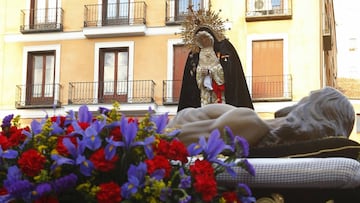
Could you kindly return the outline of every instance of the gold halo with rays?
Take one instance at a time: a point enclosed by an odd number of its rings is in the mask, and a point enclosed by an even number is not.
[[[225,30],[224,25],[224,21],[219,16],[219,12],[215,12],[211,10],[211,5],[209,5],[209,9],[205,10],[206,9],[200,9],[195,11],[191,5],[190,5],[188,9],[189,10],[188,14],[182,24],[181,36],[182,36],[184,44],[193,52],[199,52],[199,48],[196,44],[194,34],[201,28],[205,27],[211,30],[215,37],[217,41],[220,41],[226,38],[224,34]]]

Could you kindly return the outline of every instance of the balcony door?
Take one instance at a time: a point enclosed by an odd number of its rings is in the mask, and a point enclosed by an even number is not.
[[[196,11],[204,7],[203,2],[203,0],[175,0],[175,13],[176,19],[177,21],[182,20],[184,20],[185,17],[189,11],[188,10],[189,7],[192,6],[193,10]]]
[[[55,80],[55,51],[49,51],[45,52],[32,52],[28,53],[28,68],[27,75],[26,96],[26,105],[42,105],[51,104],[54,102]]]
[[[259,40],[252,42],[252,99],[273,99],[280,98],[284,96],[284,84],[283,61],[283,40]]]
[[[31,0],[30,21],[30,28],[33,29],[43,29],[56,28],[56,26],[58,19],[58,12],[57,6],[58,4],[58,0]]]
[[[116,101],[121,102],[127,102],[129,84],[128,77],[129,57],[129,53],[128,48],[101,48],[100,51],[100,56],[99,63],[100,61],[99,72],[99,93],[98,97],[100,102],[109,103]]]
[[[173,76],[172,89],[171,93],[167,92],[171,99],[169,102],[178,102],[179,100],[182,83],[184,70],[187,58],[190,51],[186,46],[182,45],[174,45],[173,48],[173,54],[174,52],[173,61]]]
[[[103,25],[114,25],[129,24],[129,22],[130,0],[103,0]]]

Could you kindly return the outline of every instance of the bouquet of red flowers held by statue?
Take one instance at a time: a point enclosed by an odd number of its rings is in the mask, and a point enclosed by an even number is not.
[[[245,139],[238,135],[234,136],[229,128],[221,129],[227,132],[225,137],[220,136],[220,129],[214,130],[208,138],[201,137],[198,142],[186,146],[177,138],[178,130],[165,129],[169,118],[167,114],[157,115],[150,109],[142,119],[129,118],[119,112],[119,105],[115,103],[112,109],[100,108],[98,112],[91,112],[86,105],[80,107],[77,112],[71,111],[64,115],[45,116],[42,120],[33,120],[29,127],[21,127],[19,116],[9,115],[2,119],[0,138],[0,202],[32,202],[36,203],[47,202],[53,203],[64,202],[95,202],[106,203],[129,202],[179,202],[183,203],[198,202],[234,202],[249,203],[255,201],[248,186],[242,183],[235,185],[218,185],[216,177],[222,173],[229,173],[236,177],[234,167],[239,166],[248,171],[250,175],[255,175],[254,169],[246,158],[249,152],[249,146]]]

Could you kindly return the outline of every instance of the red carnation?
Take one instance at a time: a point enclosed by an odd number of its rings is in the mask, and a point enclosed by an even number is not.
[[[83,122],[78,122],[78,126],[79,125],[81,129],[85,130],[91,125],[89,123]],[[70,125],[67,129],[66,133],[68,134],[74,131],[74,129],[72,125]]]
[[[52,196],[44,196],[34,201],[34,203],[59,203],[58,199],[56,197]]]
[[[217,194],[217,186],[216,181],[213,176],[212,178],[206,175],[202,176],[200,175],[196,177],[195,178],[194,187],[196,192],[200,193],[202,195],[202,199],[206,202],[208,202],[212,200]]]
[[[121,188],[114,182],[110,182],[108,183],[103,183],[99,185],[100,189],[97,193],[96,196],[98,203],[116,203],[121,202],[122,198],[121,197]]]
[[[6,188],[2,187],[0,189],[0,196],[2,196],[8,194],[8,192]]]
[[[50,119],[52,123],[56,122],[59,118],[60,123],[59,121],[59,126],[62,127],[64,127],[64,124],[66,120],[66,117],[64,116],[52,116]]]
[[[77,141],[76,136],[59,136],[57,140],[57,142],[56,149],[59,154],[65,156],[69,155],[69,153],[66,147],[63,143],[63,139],[65,138],[69,138],[72,143],[77,147]]]
[[[168,158],[172,160],[179,160],[183,163],[187,163],[188,162],[188,158],[189,154],[186,147],[183,143],[178,140],[173,140],[170,144],[168,154]]]
[[[119,126],[118,126],[114,128],[113,128],[110,133],[110,137],[113,136],[113,140],[116,141],[121,141],[122,139],[122,135],[121,130]]]
[[[104,148],[101,148],[96,151],[90,156],[90,161],[94,164],[95,168],[96,169],[103,172],[107,172],[112,170],[115,168],[116,162],[117,162],[119,158],[118,155],[115,155],[112,159],[108,160],[105,159],[105,152]]]
[[[193,177],[195,177],[199,175],[206,175],[213,176],[214,172],[214,170],[210,162],[206,160],[198,160],[200,159],[196,160],[194,164],[190,166],[190,170]]]
[[[166,178],[170,177],[171,167],[170,163],[169,162],[164,156],[158,155],[153,158],[154,159],[149,160],[149,159],[144,161],[147,165],[147,170],[150,175],[154,172],[159,169],[164,169],[165,171],[165,178]]]
[[[194,180],[194,185],[195,191],[201,194],[202,194],[202,199],[206,202],[210,201],[213,197],[217,195],[217,186],[214,173],[214,170],[211,164],[211,163],[206,160],[196,160],[194,164],[190,166],[190,171],[195,181]]]
[[[34,149],[30,149],[22,153],[18,161],[19,166],[22,172],[28,176],[32,177],[38,175],[40,172],[44,167],[46,160],[46,158],[40,153],[36,150]]]
[[[9,142],[7,137],[1,134],[0,135],[0,148],[1,146],[2,150],[6,150],[9,149],[10,145],[10,142]]]
[[[225,199],[226,203],[241,203],[241,202],[238,198],[236,192],[232,191],[227,191],[229,192],[224,192],[222,195],[223,198]]]
[[[158,143],[156,145],[154,150],[157,155],[167,156],[169,148],[169,142],[166,142],[168,141],[162,139],[158,139]]]
[[[19,129],[15,126],[11,126],[9,129],[9,135],[8,139],[9,143],[9,147],[15,147],[19,145],[26,139],[26,135],[25,135],[21,132],[24,130],[30,131],[29,128]]]

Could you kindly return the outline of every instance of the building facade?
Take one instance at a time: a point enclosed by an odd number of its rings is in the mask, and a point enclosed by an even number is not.
[[[226,36],[238,51],[256,111],[264,117],[268,117],[279,108],[290,105],[305,96],[311,91],[328,85],[336,87],[336,48],[334,14],[331,0],[314,1],[310,0],[210,0],[87,0],[81,1],[59,0],[0,0],[0,90],[3,95],[0,99],[0,117],[11,113],[18,114],[25,119],[42,118],[46,114],[63,114],[69,110],[85,104],[95,112],[100,106],[111,107],[114,101],[120,102],[120,110],[130,115],[143,115],[150,108],[157,113],[169,112],[170,115],[175,115],[185,60],[189,51],[183,45],[180,33],[182,22],[190,4],[195,9],[213,9],[225,20]]]

